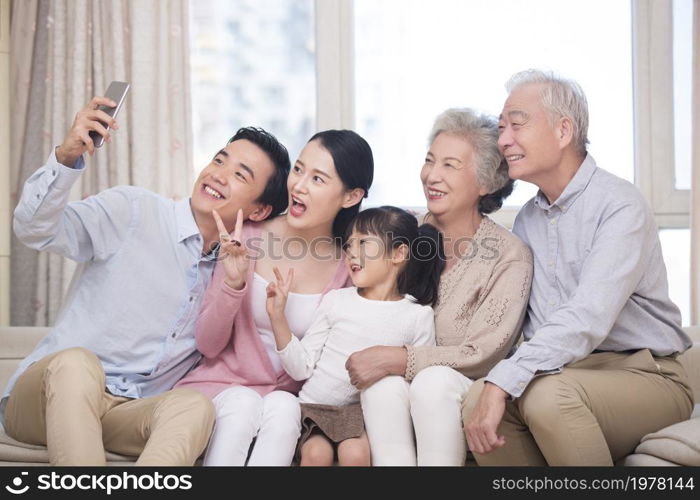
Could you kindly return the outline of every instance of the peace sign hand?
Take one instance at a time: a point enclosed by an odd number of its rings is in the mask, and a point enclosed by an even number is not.
[[[245,285],[246,276],[249,266],[249,260],[246,249],[242,244],[241,239],[243,220],[243,214],[242,209],[238,209],[237,216],[233,237],[228,233],[221,218],[216,210],[212,210],[212,214],[216,222],[220,237],[219,260],[224,267],[226,275],[225,282],[228,286],[237,290],[241,290]]]
[[[294,271],[291,267],[288,272],[287,280],[284,279],[279,269],[275,266],[273,270],[277,281],[271,281],[268,285],[266,290],[267,294],[266,310],[272,321],[283,316],[288,296],[293,279]]]

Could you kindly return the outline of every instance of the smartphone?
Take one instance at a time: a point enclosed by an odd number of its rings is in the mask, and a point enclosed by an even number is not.
[[[106,97],[117,103],[116,107],[109,107],[101,104],[98,109],[103,111],[113,118],[115,118],[121,107],[128,92],[130,87],[129,83],[117,81],[110,82],[110,84],[104,95]],[[89,135],[92,139],[95,147],[100,148],[104,142],[104,137],[96,131],[90,131]],[[107,125],[103,123],[107,129]]]

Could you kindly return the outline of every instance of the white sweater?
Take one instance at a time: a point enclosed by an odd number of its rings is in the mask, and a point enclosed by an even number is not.
[[[432,308],[418,304],[408,295],[398,301],[386,301],[368,300],[359,295],[356,287],[331,290],[325,296],[316,312],[311,325],[301,341],[294,336],[287,346],[279,352],[285,371],[296,380],[307,379],[299,394],[300,402],[342,406],[359,402],[359,391],[351,384],[345,365],[348,357],[353,353],[372,346],[435,345],[434,317]]]

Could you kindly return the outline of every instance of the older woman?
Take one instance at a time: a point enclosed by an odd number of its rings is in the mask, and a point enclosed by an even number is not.
[[[483,376],[500,360],[505,357],[519,336],[530,290],[533,265],[531,252],[521,241],[486,215],[498,209],[514,187],[497,147],[498,132],[496,119],[466,109],[448,109],[437,118],[430,136],[430,146],[420,175],[429,211],[424,220],[435,225],[444,235],[447,264],[441,278],[438,302],[435,308],[436,346],[374,347],[353,354],[346,364],[352,381],[362,392],[362,404],[374,465],[463,465],[466,457],[466,442],[462,429],[461,402],[473,380]]]

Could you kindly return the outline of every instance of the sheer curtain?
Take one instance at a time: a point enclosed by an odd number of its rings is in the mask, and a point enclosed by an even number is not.
[[[72,191],[72,199],[83,198],[115,185],[132,184],[175,198],[188,197],[191,187],[191,127],[188,25],[188,0],[12,0],[11,60],[12,130],[11,173],[13,208],[20,196],[23,183],[47,158],[52,148],[61,143],[77,112],[95,95],[102,95],[112,80],[130,81],[131,90],[119,116],[120,130],[114,134],[112,143],[106,145],[93,157],[86,156],[87,169]],[[74,269],[73,263],[54,255],[32,251],[13,238],[11,258],[12,293],[11,300],[11,324],[16,325],[51,325],[55,320]]]
[[[700,324],[700,0],[695,0],[693,6],[693,32],[692,105],[692,134],[691,138],[692,148],[692,175],[691,198],[691,314],[691,324],[696,325]]]

